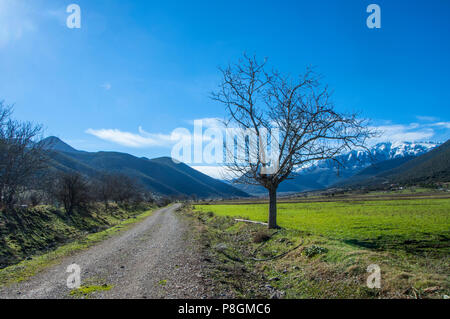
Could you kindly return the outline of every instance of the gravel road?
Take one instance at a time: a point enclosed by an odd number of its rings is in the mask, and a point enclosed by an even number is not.
[[[188,222],[174,212],[180,205],[174,205],[156,211],[154,214],[132,228],[73,256],[67,257],[57,266],[53,266],[24,282],[0,289],[0,298],[76,298],[70,294],[71,289],[67,288],[66,282],[69,275],[66,271],[67,266],[75,263],[81,267],[81,284],[85,286],[111,285],[112,289],[105,291],[95,291],[87,297],[92,298],[208,298],[208,290],[203,279],[201,257],[199,250],[190,235]]]

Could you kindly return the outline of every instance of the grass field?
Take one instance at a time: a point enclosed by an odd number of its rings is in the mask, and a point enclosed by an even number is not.
[[[283,203],[278,205],[278,222],[281,227],[303,231],[312,234],[356,244],[367,247],[415,247],[419,249],[427,247],[434,248],[448,248],[450,236],[450,199],[427,199],[425,200],[397,200],[383,201],[295,203]],[[202,211],[210,211],[219,216],[233,216],[258,221],[267,222],[268,204],[245,205],[196,205],[195,209]]]
[[[266,297],[254,283],[260,276],[287,298],[445,298],[450,292],[450,198],[371,200],[347,200],[325,201],[319,197],[317,202],[283,203],[278,204],[278,222],[282,229],[278,231],[267,231],[264,226],[245,223],[236,223],[233,219],[238,218],[267,222],[268,204],[242,203],[195,205],[192,212],[204,225],[204,240],[212,247],[225,244],[226,252],[212,252],[219,264],[214,267],[221,269],[232,269],[226,273],[216,272],[220,282],[226,282],[236,290],[238,296],[252,298]],[[366,288],[367,267],[372,264],[380,265],[382,273],[382,288],[373,290]],[[290,252],[277,260],[265,260],[284,252]],[[259,274],[245,282],[244,277],[254,273]],[[248,269],[235,275],[240,266]],[[255,258],[263,261],[255,262]]]

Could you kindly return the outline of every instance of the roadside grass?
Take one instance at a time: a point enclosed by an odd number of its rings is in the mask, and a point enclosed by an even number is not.
[[[267,221],[267,205],[197,205],[188,213],[199,221],[200,236],[212,261],[211,274],[225,289],[232,289],[237,297],[253,298],[442,298],[450,293],[450,262],[449,258],[450,200],[429,200],[358,202],[279,204],[279,224],[284,228],[263,236],[264,226],[246,223],[235,223],[235,217],[260,221]],[[381,269],[381,289],[369,289],[366,283],[368,275],[367,266],[377,264]],[[284,257],[271,259],[287,252]]]
[[[121,221],[116,221],[117,225],[101,231],[87,235],[70,243],[60,246],[53,250],[43,254],[35,256],[30,259],[24,260],[17,264],[9,266],[0,270],[0,287],[3,286],[8,285],[26,280],[48,267],[59,263],[64,257],[69,256],[88,248],[112,236],[128,229],[137,223],[142,221],[153,214],[154,209],[151,209],[139,214],[137,212],[135,216],[130,215],[128,219]]]
[[[166,286],[167,284],[167,280],[163,279],[165,280],[160,280],[158,284],[161,286]]]
[[[111,285],[104,284],[102,285],[82,286],[78,289],[74,289],[70,292],[70,296],[74,297],[75,298],[82,298],[86,299],[96,292],[107,291],[113,288],[113,286]]]

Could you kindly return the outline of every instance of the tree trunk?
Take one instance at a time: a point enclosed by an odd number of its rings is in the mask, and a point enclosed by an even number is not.
[[[269,215],[268,228],[271,229],[275,229],[279,228],[277,224],[277,187],[273,187],[269,189]]]

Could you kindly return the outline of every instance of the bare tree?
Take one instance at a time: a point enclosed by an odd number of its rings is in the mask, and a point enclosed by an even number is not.
[[[142,192],[142,188],[140,184],[134,179],[126,175],[122,174],[113,174],[113,200],[117,203],[124,204],[128,204],[131,202],[139,202],[142,198],[141,194]]]
[[[114,193],[114,187],[116,183],[116,180],[113,175],[106,173],[102,174],[98,178],[96,182],[94,182],[94,187],[97,199],[103,202],[105,206],[105,210],[109,210],[109,203],[112,199],[113,201]]]
[[[108,209],[108,203],[111,201],[121,204],[127,204],[131,202],[140,202],[144,201],[144,191],[139,183],[134,179],[124,174],[104,173],[97,178],[97,182],[94,183],[94,187],[97,199],[102,201],[105,205],[105,209]]]
[[[277,228],[277,189],[281,182],[289,178],[293,171],[306,167],[320,160],[330,160],[335,162],[338,167],[343,165],[336,156],[347,150],[365,146],[366,140],[374,134],[367,126],[367,121],[358,118],[356,114],[343,114],[335,110],[328,87],[320,83],[320,77],[309,67],[305,74],[294,79],[267,68],[266,61],[261,62],[253,57],[244,56],[238,63],[220,70],[223,78],[217,91],[212,93],[213,99],[224,104],[229,115],[225,125],[228,131],[238,129],[237,143],[226,144],[227,158],[226,165],[231,176],[236,182],[264,186],[269,192],[269,228]]]
[[[47,158],[44,151],[46,145],[39,143],[42,131],[42,126],[33,124],[28,122],[19,122],[11,119],[12,111],[12,107],[4,104],[4,102],[0,101],[0,206],[11,209],[16,202],[18,193],[22,190],[27,188],[28,184],[37,171],[45,167],[47,162]]]
[[[69,214],[73,213],[73,210],[77,208],[85,208],[90,203],[91,199],[90,186],[88,180],[80,174],[76,172],[60,172],[57,177],[54,186],[53,184],[52,194],[64,207],[65,211]]]

